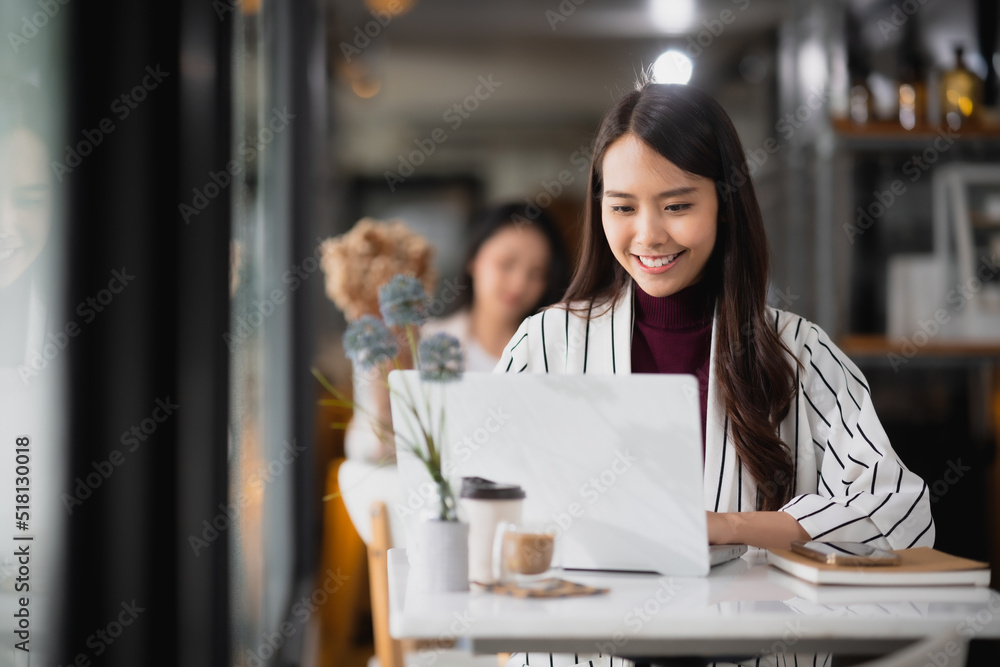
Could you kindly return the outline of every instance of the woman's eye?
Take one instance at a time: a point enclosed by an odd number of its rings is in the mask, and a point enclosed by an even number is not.
[[[628,206],[620,205],[611,205],[610,210],[614,213],[627,213],[633,211],[632,207]]]
[[[681,212],[686,210],[690,208],[692,204],[688,204],[671,204],[666,206],[664,209],[670,212]]]
[[[45,203],[48,192],[47,188],[29,187],[31,188],[16,188],[14,191],[14,203],[17,208],[24,209],[35,208]]]

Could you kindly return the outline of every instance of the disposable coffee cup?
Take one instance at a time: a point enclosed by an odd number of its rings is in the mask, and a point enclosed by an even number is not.
[[[525,491],[518,485],[499,483],[479,477],[463,477],[460,495],[460,503],[466,520],[469,525],[469,582],[476,584],[489,584],[495,582],[493,562],[494,541],[497,527],[500,523],[520,522]]]

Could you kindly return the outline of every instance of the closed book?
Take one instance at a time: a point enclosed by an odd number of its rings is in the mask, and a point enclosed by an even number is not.
[[[814,584],[774,568],[768,572],[767,581],[787,589],[794,597],[783,601],[788,604],[797,599],[820,605],[842,605],[851,606],[861,604],[880,605],[890,610],[896,610],[914,603],[930,603],[935,602],[985,604],[990,601],[992,589],[985,586],[966,585],[956,586],[928,585],[875,585],[855,586]]]
[[[817,584],[861,585],[868,586],[938,586],[961,585],[988,586],[990,582],[990,571],[988,563],[959,557],[927,547],[921,547],[894,551],[902,558],[898,565],[878,566],[851,566],[827,564],[785,549],[772,549],[767,552],[768,563],[803,580]]]

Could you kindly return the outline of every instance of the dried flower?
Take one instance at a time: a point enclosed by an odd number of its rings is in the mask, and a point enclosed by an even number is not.
[[[386,324],[391,327],[398,326],[414,325],[418,326],[426,321],[429,308],[429,298],[422,284],[414,276],[397,274],[391,278],[389,282],[379,288],[379,304],[381,314]]]
[[[367,369],[394,358],[399,354],[400,348],[392,333],[379,318],[369,315],[364,315],[348,325],[344,335],[344,348],[347,355],[358,368]]]
[[[409,274],[420,280],[428,292],[433,291],[436,280],[433,264],[433,248],[425,239],[408,228],[403,222],[396,220],[383,222],[370,218],[362,218],[346,234],[325,240],[321,247],[321,263],[325,278],[325,287],[327,295],[349,320],[354,320],[365,314],[375,315],[379,313],[378,288],[399,272]]]
[[[460,379],[462,373],[464,369],[464,361],[460,343],[458,339],[443,332],[439,332],[426,339],[422,340],[419,345],[419,367],[421,379],[429,381],[442,382],[448,382]]]

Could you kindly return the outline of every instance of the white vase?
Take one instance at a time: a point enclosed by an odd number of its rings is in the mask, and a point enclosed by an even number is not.
[[[415,522],[414,531],[415,543],[408,550],[410,565],[409,578],[414,591],[425,593],[458,592],[469,590],[468,579],[468,544],[469,524],[459,521],[445,521],[434,519],[422,519]]]

